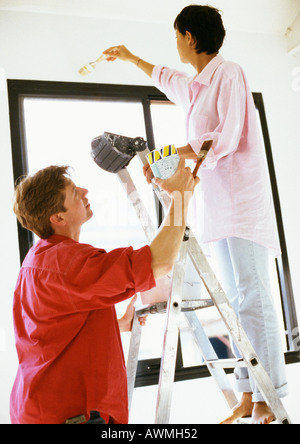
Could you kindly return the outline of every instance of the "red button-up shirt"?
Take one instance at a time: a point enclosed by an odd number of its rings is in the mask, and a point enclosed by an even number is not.
[[[132,296],[137,292],[147,290],[155,286],[150,248],[146,246],[137,251],[130,248],[117,249],[108,253],[88,245],[79,243],[62,236],[55,235],[46,240],[41,240],[30,250],[23,263],[16,286],[14,301],[14,320],[16,343],[19,360],[19,367],[11,395],[11,423],[39,424],[56,423],[64,423],[66,419],[84,414],[88,419],[90,410],[98,410],[104,418],[112,417],[116,423],[128,423],[126,370],[119,329],[114,305]]]

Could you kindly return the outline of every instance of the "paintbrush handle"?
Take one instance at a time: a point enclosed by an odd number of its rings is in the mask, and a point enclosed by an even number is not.
[[[193,177],[196,178],[197,174],[202,163],[204,159],[200,158],[202,159],[198,159],[195,167],[192,174],[193,174]]]
[[[211,140],[207,140],[203,142],[201,149],[198,155],[198,159],[195,167],[193,172],[193,176],[194,178],[196,177],[198,172],[201,165],[205,159],[212,145],[213,141]]]
[[[107,57],[103,54],[101,54],[101,55],[95,62],[95,63],[99,63],[105,60],[106,58]]]

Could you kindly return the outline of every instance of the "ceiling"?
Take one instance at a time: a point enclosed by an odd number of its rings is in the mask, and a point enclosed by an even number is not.
[[[82,16],[87,17],[102,17],[112,19],[171,24],[176,16],[183,8],[194,1],[178,0],[65,0],[0,0],[0,11],[19,11],[35,13]],[[200,4],[208,4],[222,10],[225,27],[229,30],[284,35],[287,29],[292,23],[300,10],[300,0],[208,0],[201,2],[194,2]]]

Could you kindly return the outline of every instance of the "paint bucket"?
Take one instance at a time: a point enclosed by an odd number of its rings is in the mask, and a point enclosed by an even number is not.
[[[174,145],[167,145],[162,148],[152,151],[146,156],[154,176],[161,179],[167,179],[174,175],[175,172],[177,171],[180,160],[180,158]]]

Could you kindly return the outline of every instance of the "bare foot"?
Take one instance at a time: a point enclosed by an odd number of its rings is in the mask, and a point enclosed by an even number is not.
[[[273,421],[275,420],[274,414],[265,402],[259,402],[254,404],[254,406],[252,416],[252,424],[269,424]]]
[[[252,393],[243,393],[241,400],[232,410],[228,416],[221,422],[220,423],[221,425],[226,424],[232,424],[240,418],[251,417],[254,408],[254,404],[252,401]]]

